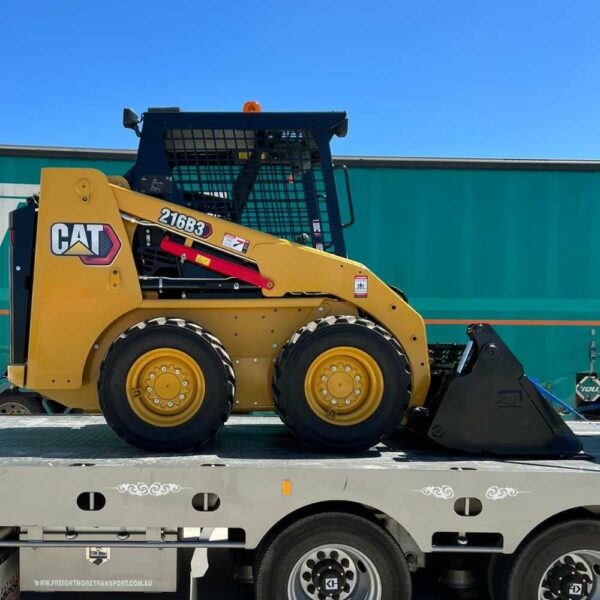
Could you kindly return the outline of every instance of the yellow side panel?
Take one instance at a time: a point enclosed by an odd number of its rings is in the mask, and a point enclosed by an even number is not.
[[[120,213],[105,176],[94,170],[43,169],[42,173],[41,190],[37,227],[28,365],[26,385],[33,389],[75,389],[81,386],[84,364],[98,334],[116,320],[139,305],[142,299],[132,253]],[[57,255],[52,252],[51,235],[53,224],[110,224],[122,246],[110,266],[85,265],[79,255]],[[73,247],[78,248],[76,239],[73,243]]]

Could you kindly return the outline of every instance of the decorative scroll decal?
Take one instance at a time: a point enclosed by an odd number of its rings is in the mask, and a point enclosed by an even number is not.
[[[452,487],[448,485],[443,485],[441,486],[426,486],[421,489],[417,490],[410,490],[414,492],[418,492],[426,496],[432,496],[437,499],[446,500],[454,499],[455,493]]]
[[[491,486],[486,492],[486,499],[494,501],[503,500],[515,497],[521,494],[526,494],[532,492],[518,490],[512,487],[507,487]]]
[[[156,497],[165,496],[171,494],[177,494],[183,490],[188,488],[184,488],[180,485],[175,483],[166,483],[156,482],[148,484],[143,482],[136,483],[123,483],[115,488],[109,488],[111,489],[115,489],[121,493],[139,497],[150,496]]]

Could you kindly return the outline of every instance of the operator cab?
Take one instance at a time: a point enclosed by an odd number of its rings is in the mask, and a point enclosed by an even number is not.
[[[139,119],[131,109],[124,109],[123,126],[136,130],[140,140],[136,163],[125,175],[132,189],[298,243],[308,244],[318,249],[346,257],[343,229],[353,223],[353,213],[347,173],[344,168],[350,221],[342,224],[329,141],[335,136],[346,136],[348,120],[345,112],[321,112],[275,113],[261,112],[259,103],[247,102],[242,113],[182,112],[178,108],[150,109]]]

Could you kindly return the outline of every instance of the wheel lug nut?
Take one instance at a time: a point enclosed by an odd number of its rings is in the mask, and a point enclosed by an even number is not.
[[[334,399],[332,399],[331,402],[332,405],[336,405],[337,403],[338,402]]]
[[[180,394],[179,397],[180,400],[184,400],[185,399],[185,395],[184,394]]]
[[[323,375],[321,379],[322,379],[323,382],[327,381],[328,377],[327,379],[327,376]]]
[[[345,400],[345,404],[348,405],[352,402],[351,401],[349,398]]]
[[[360,377],[359,375],[356,375],[354,378],[355,381],[358,382],[359,382],[361,378]]]
[[[154,403],[158,405],[160,402],[158,398],[155,398],[154,401]]]
[[[153,388],[149,386],[147,388],[147,392],[152,392],[153,390]]]
[[[351,369],[350,365],[346,365],[345,367],[345,371],[348,372],[352,371],[351,370]]]
[[[176,375],[180,375],[181,371],[178,369],[176,369],[175,372]]]
[[[354,393],[356,394],[354,395],[358,395],[356,396],[360,395],[361,391],[360,393],[360,389],[355,389]]]
[[[171,401],[170,400],[167,404],[168,407],[170,408],[174,406],[173,402]]]
[[[188,385],[188,381],[183,381],[182,384],[185,387],[189,386]]]
[[[167,367],[166,366],[162,366],[161,369],[162,372],[166,372],[167,371]]]
[[[337,371],[337,367],[336,366],[332,366],[331,369],[332,372],[336,372]]]
[[[151,373],[149,377],[151,378],[149,379],[155,379],[156,377],[157,376],[153,373]]]
[[[326,395],[327,393],[327,391],[325,390],[323,390],[321,391],[322,395]]]

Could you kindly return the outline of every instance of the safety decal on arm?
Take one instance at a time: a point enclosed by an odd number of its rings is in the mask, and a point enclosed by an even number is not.
[[[366,298],[368,295],[368,276],[358,275],[354,277],[354,298]]]
[[[243,253],[247,252],[250,242],[243,238],[236,236],[232,234],[226,233],[224,236],[222,243],[223,246]]]

